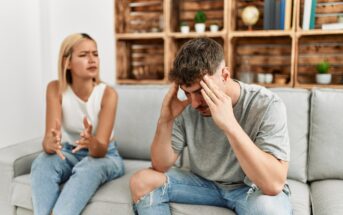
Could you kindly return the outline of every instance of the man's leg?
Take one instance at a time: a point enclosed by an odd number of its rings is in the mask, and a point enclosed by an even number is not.
[[[284,192],[279,193],[279,194],[274,196],[264,195],[259,189],[255,188],[251,188],[247,186],[241,187],[228,192],[226,192],[225,197],[228,201],[227,204],[229,208],[234,210],[238,215],[242,215],[246,214],[253,215],[292,215],[292,208],[289,196]]]
[[[173,168],[165,174],[157,172],[151,169],[142,170],[133,175],[130,182],[130,186],[132,195],[138,214],[143,215],[151,214],[155,215],[159,215],[161,214],[166,215],[170,214],[169,202],[192,204],[211,205],[225,207],[225,203],[216,185],[212,182],[195,175],[193,173],[176,168]]]

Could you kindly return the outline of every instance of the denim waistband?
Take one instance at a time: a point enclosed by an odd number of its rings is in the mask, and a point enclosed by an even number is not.
[[[67,149],[68,150],[72,150],[78,146],[76,146],[71,144],[67,142],[63,143],[63,148]],[[113,142],[109,143],[108,148],[107,150],[109,151],[117,148],[117,142],[115,141],[111,141]],[[88,151],[88,149],[86,148],[80,150],[84,151]]]

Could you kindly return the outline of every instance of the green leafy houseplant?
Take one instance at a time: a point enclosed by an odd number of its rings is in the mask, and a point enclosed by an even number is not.
[[[331,83],[331,79],[332,75],[330,74],[329,73],[330,63],[325,60],[316,65],[317,74],[316,75],[316,82],[319,84],[327,84]]]
[[[330,63],[325,60],[316,65],[316,69],[319,74],[327,74],[329,72],[330,64]]]
[[[206,14],[202,11],[197,11],[194,18],[194,22],[197,23],[205,23],[207,19]]]

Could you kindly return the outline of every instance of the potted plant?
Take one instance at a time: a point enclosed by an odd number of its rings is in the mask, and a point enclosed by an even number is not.
[[[212,22],[210,25],[210,31],[213,32],[218,32],[219,28],[219,24],[218,26],[217,22]]]
[[[206,27],[205,24],[207,18],[205,13],[204,12],[200,10],[201,11],[197,11],[194,18],[195,26],[195,31],[201,33],[201,32],[205,32]]]
[[[183,33],[189,33],[190,29],[190,28],[187,22],[184,21],[180,23],[180,32]]]
[[[327,84],[331,83],[331,74],[329,73],[330,63],[325,60],[316,65],[317,74],[316,75],[316,82],[320,84]]]

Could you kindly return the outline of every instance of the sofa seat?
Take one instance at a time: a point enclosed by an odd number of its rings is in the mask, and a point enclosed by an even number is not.
[[[125,214],[133,214],[132,207],[131,197],[129,189],[129,180],[133,173],[140,169],[150,167],[150,161],[124,160],[126,174],[122,177],[105,184],[98,190],[84,210],[83,215],[90,215],[99,214],[100,210],[102,215]],[[15,178],[13,183],[12,204],[17,206],[17,214],[32,215],[31,189],[30,184],[30,175],[26,174]],[[291,198],[295,214],[304,215],[310,214],[310,207],[309,188],[307,184],[293,180],[289,180],[288,182],[292,191],[292,194]],[[204,214],[208,215],[212,214],[219,215],[225,215],[236,214],[233,212],[224,208],[209,206],[191,205],[172,203],[171,208],[173,215],[183,215]]]
[[[313,214],[318,215],[328,215],[326,214],[335,215],[342,215],[343,213],[343,181],[341,180],[324,180],[320,181],[312,182],[310,187],[311,191],[311,196],[313,204]]]

